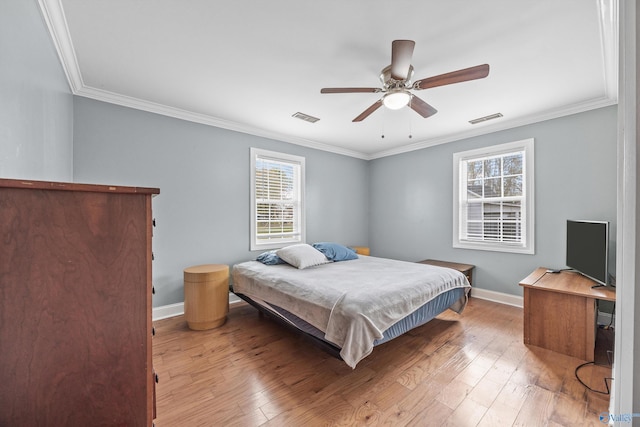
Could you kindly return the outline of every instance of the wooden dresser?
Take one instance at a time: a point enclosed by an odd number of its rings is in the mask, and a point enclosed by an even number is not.
[[[159,189],[0,179],[0,426],[78,426],[83,425],[152,426],[154,414],[154,374],[152,366],[151,280],[152,262],[151,242],[152,234],[151,198]]]

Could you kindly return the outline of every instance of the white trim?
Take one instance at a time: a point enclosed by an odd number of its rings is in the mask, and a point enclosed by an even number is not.
[[[619,35],[618,0],[598,0],[597,9],[598,9],[601,41],[601,52],[603,59],[603,69],[604,83],[607,91],[606,94],[608,98],[618,100],[618,91],[619,77],[618,73],[619,61]]]
[[[73,93],[75,94],[84,87],[83,81],[67,23],[63,8],[60,0],[38,0],[43,18],[47,26],[70,87]]]
[[[84,86],[73,93],[80,96],[135,109],[145,111],[192,122],[275,140],[284,142],[361,159],[369,160],[366,154],[331,145],[257,128],[243,124],[207,115],[164,105],[95,88]]]
[[[250,250],[254,251],[280,248],[287,245],[306,242],[306,222],[305,199],[305,157],[250,147],[250,154]],[[298,169],[296,174],[298,178],[295,184],[298,192],[298,209],[295,213],[297,216],[297,233],[290,238],[284,239],[274,242],[261,243],[257,241],[256,220],[256,212],[257,208],[256,201],[256,161],[259,157],[263,159],[271,159],[277,162],[297,165]]]
[[[640,374],[635,370],[639,351],[636,346],[640,345],[635,327],[638,322],[636,314],[637,300],[636,292],[638,279],[637,272],[638,265],[636,249],[637,239],[637,175],[638,107],[638,84],[640,76],[637,70],[637,33],[640,28],[640,23],[637,19],[637,7],[636,0],[624,0],[619,3],[620,46],[618,127],[617,182],[616,291],[616,307],[614,353],[612,372],[614,378],[610,402],[610,413],[619,414],[636,412],[634,404],[640,400],[638,394],[640,390],[633,386]],[[619,421],[614,425],[623,425]]]
[[[78,90],[74,91],[75,95],[175,118],[266,138],[286,142],[297,145],[365,160],[370,160],[418,150],[464,139],[489,134],[503,130],[510,129],[605,107],[617,104],[617,100],[608,98],[599,98],[541,114],[522,117],[518,119],[505,120],[496,125],[490,125],[480,128],[448,135],[444,137],[435,137],[412,144],[381,151],[371,154],[355,151],[315,141],[267,131],[246,125],[202,114],[176,108],[90,87],[84,86]]]
[[[38,0],[42,13],[73,94],[101,101],[184,120],[285,142],[306,147],[366,160],[371,160],[422,149],[458,140],[492,133],[502,130],[509,129],[617,104],[616,92],[617,78],[615,71],[618,50],[617,37],[617,13],[617,0],[599,0],[602,47],[605,65],[604,76],[607,95],[542,113],[514,119],[502,118],[498,123],[470,126],[469,130],[441,137],[436,137],[416,142],[416,143],[368,154],[298,137],[272,132],[219,118],[176,108],[86,86],[83,80],[60,0]],[[609,7],[609,1],[613,6]]]
[[[61,0],[38,0],[43,18],[47,26],[72,92],[75,95],[175,118],[271,139],[287,142],[297,145],[357,158],[369,161],[369,156],[363,153],[319,142],[268,131],[203,114],[172,107],[88,86],[84,84],[69,29],[66,20]]]
[[[601,97],[557,109],[544,112],[540,114],[535,114],[514,119],[501,118],[497,123],[487,124],[471,129],[442,137],[437,137],[421,141],[415,143],[377,152],[367,156],[368,160],[376,159],[418,150],[460,140],[484,135],[554,119],[593,110],[610,106],[617,104],[617,100],[605,97]]]
[[[184,302],[179,302],[181,303],[177,303],[158,307],[154,307],[152,310],[152,320],[154,321],[177,316],[184,314]]]
[[[471,290],[471,297],[490,301],[498,303],[512,306],[520,308],[523,308],[523,297],[515,295],[509,294],[473,287]]]
[[[152,310],[152,320],[155,321],[168,318],[184,315],[184,301],[179,303],[171,304],[163,306],[155,307]],[[246,304],[245,302],[233,294],[229,293],[229,302],[230,308],[235,305]]]
[[[523,297],[479,288],[473,287],[471,291],[471,297],[521,308],[523,307]],[[152,317],[153,321],[178,316],[184,314],[184,302],[171,304],[152,308]],[[230,294],[230,306],[245,303],[232,294]],[[609,313],[602,313],[604,314],[610,317]]]
[[[523,297],[479,288],[472,288],[472,298],[476,298],[521,308],[523,308]],[[182,302],[153,308],[152,320],[154,321],[177,316],[184,314],[184,302]],[[612,314],[598,311],[598,324],[608,324],[611,320]],[[245,302],[230,294],[230,299],[229,303],[231,307],[235,305],[245,304]]]
[[[474,287],[471,291],[471,297],[474,298],[490,301],[520,308],[524,308],[523,297],[521,296],[513,295]],[[598,310],[597,315],[597,325],[609,325],[613,317],[611,313],[603,312]]]
[[[534,217],[535,211],[535,175],[534,163],[535,151],[533,138],[484,147],[453,154],[453,220],[452,241],[455,248],[529,254],[535,254],[535,221]],[[463,227],[460,211],[463,195],[462,188],[467,179],[460,167],[461,162],[470,159],[476,159],[486,156],[496,156],[517,151],[525,151],[525,160],[523,164],[524,190],[524,208],[522,215],[524,226],[524,241],[520,244],[516,245],[503,242],[476,242],[461,239],[461,227]]]

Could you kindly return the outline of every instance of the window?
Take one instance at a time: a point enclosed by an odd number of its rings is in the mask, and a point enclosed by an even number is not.
[[[453,247],[486,250],[534,254],[534,193],[533,189],[534,177],[534,149],[533,138],[521,141],[457,153],[453,157],[454,181],[454,216]]]
[[[251,250],[271,249],[281,247],[287,244],[304,242],[305,238],[304,215],[304,169],[305,159],[301,157],[263,150],[251,148]]]

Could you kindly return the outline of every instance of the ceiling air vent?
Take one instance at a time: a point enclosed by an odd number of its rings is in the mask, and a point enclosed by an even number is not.
[[[504,116],[500,113],[496,113],[491,115],[490,115],[474,119],[469,121],[470,124],[475,124],[479,123],[498,118],[502,117]]]
[[[292,117],[300,119],[307,122],[314,123],[321,119],[299,112],[296,112],[296,113],[292,115]]]

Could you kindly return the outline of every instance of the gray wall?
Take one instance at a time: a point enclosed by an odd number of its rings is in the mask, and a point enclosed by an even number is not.
[[[334,241],[350,245],[368,245],[368,165],[366,161],[240,133],[198,124],[78,97],[75,101],[74,150],[74,178],[76,182],[159,187],[161,192],[152,203],[158,225],[154,231],[153,247],[155,256],[153,276],[156,289],[154,307],[183,301],[183,269],[188,266],[209,263],[232,264],[254,258],[259,252],[249,252],[250,157],[249,148],[257,147],[306,157],[306,199],[307,241]]]
[[[73,98],[55,49],[40,12],[37,0],[1,0],[0,5],[0,177],[58,181],[72,181],[73,113]]]
[[[617,137],[616,106],[600,109],[437,146],[404,154],[374,160],[370,162],[370,228],[369,241],[373,255],[413,261],[431,258],[475,264],[475,285],[481,288],[521,296],[519,281],[537,267],[565,268],[565,219],[584,219],[607,220],[611,222],[611,238],[615,240],[616,226],[616,143]],[[452,153],[480,147],[526,139],[535,138],[535,255],[528,255],[452,248],[453,189],[452,184]],[[615,242],[611,241],[610,265],[615,269]]]
[[[89,142],[80,150],[88,163],[78,175],[81,180],[161,187],[162,192],[153,205],[161,220],[153,244],[159,258],[153,269],[166,293],[155,298],[156,306],[182,300],[179,270],[187,260],[191,262],[233,262],[248,256],[248,194],[241,193],[248,184],[248,146],[255,146],[305,155],[314,168],[308,168],[308,178],[309,240],[328,239],[371,246],[374,254],[413,260],[429,257],[477,263],[477,286],[519,295],[517,281],[537,265],[561,266],[563,258],[563,220],[570,217],[614,219],[615,179],[615,107],[599,110],[370,162],[368,166],[360,161],[231,132],[200,127],[84,100],[76,112],[76,121],[92,118],[76,131],[85,133]],[[73,100],[36,0],[1,0],[0,5],[0,177],[69,181],[73,180]],[[451,248],[451,154],[456,151],[531,137],[536,138],[536,255],[514,255]],[[199,181],[226,173],[229,186]],[[633,409],[638,413],[638,374],[634,371]],[[638,326],[634,335],[616,342],[638,342]],[[622,57],[631,64],[636,55],[623,50]],[[316,214],[320,208],[332,211],[334,218]],[[335,174],[328,177],[326,164],[337,165]],[[241,159],[235,168],[220,158]],[[212,219],[221,216],[228,226],[227,230]],[[628,38],[636,37],[635,27],[626,33]],[[635,14],[620,15],[633,18],[632,25],[637,26]],[[629,356],[624,366],[633,366],[633,357]],[[627,159],[635,171],[637,159]],[[221,139],[234,146],[219,146]],[[100,113],[114,114],[101,120]],[[134,125],[129,129],[118,128],[122,125]],[[158,130],[146,127],[161,124]],[[120,141],[109,137],[123,135]],[[91,135],[102,130],[106,135]],[[327,198],[335,202],[327,206]],[[91,154],[91,145],[98,155]]]
[[[610,107],[369,162],[230,131],[182,121],[72,96],[36,1],[4,0],[0,8],[0,177],[85,182],[160,187],[162,194],[153,201],[159,226],[154,237],[154,277],[159,293],[153,301],[156,306],[182,301],[182,268],[193,264],[215,262],[232,264],[256,255],[248,251],[249,148],[253,146],[307,157],[307,241],[332,240],[348,244],[369,245],[374,255],[410,260],[437,258],[476,264],[476,287],[519,295],[518,281],[536,266],[564,267],[564,220],[568,218],[606,219],[612,222],[612,233],[615,237],[616,108]],[[519,255],[452,248],[452,156],[453,152],[532,137],[536,140],[536,255]]]

